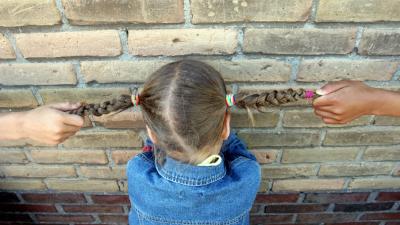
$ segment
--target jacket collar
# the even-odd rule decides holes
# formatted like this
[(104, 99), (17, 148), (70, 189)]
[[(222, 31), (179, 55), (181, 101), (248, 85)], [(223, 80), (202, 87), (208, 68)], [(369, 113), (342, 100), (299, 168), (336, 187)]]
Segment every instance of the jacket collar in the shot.
[(189, 186), (201, 186), (209, 184), (219, 180), (223, 178), (226, 174), (226, 170), (222, 155), (219, 155), (222, 157), (222, 161), (219, 165), (213, 166), (197, 166), (183, 163), (172, 158), (167, 156), (163, 165), (158, 164), (156, 160), (155, 161), (156, 168), (159, 174), (166, 179), (173, 182), (178, 183)]

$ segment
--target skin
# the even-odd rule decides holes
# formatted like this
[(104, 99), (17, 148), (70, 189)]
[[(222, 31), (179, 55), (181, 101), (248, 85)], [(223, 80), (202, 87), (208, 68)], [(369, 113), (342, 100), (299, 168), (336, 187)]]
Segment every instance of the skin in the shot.
[(333, 82), (326, 85), (316, 92), (322, 96), (313, 101), (314, 110), (315, 114), (321, 117), (326, 124), (343, 124), (348, 123), (364, 115), (375, 115), (400, 116), (400, 93), (381, 89), (368, 86), (362, 82), (346, 80), (344, 81)]
[(23, 112), (4, 113), (0, 114), (0, 133), (0, 141), (5, 140), (10, 140), (29, 139), (50, 145), (56, 145), (64, 141), (71, 136), (78, 132), (83, 125), (84, 122), (82, 117), (65, 113), (65, 111), (72, 110), (78, 108), (81, 104), (62, 103), (57, 104), (47, 105), (29, 111)]
[[(231, 117), (230, 113), (226, 113), (223, 126), (223, 130), (220, 136), (220, 140), (219, 142), (220, 144), (214, 146), (208, 147), (204, 150), (200, 150), (198, 155), (194, 157), (193, 158), (197, 159), (192, 163), (197, 164), (203, 161), (211, 155), (215, 154), (219, 154), (221, 147), (223, 141), (228, 139), (228, 138), (230, 134), (230, 121)], [(157, 138), (154, 132), (146, 125), (147, 132), (150, 139), (153, 143), (157, 144)], [(177, 159), (182, 158), (186, 158), (185, 156), (175, 155), (171, 155), (171, 153), (169, 153), (170, 156)]]

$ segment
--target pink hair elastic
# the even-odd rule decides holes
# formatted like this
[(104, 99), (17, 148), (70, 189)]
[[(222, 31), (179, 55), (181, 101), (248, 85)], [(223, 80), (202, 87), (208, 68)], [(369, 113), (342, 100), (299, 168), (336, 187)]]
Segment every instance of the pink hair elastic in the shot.
[(308, 100), (310, 100), (314, 98), (315, 94), (313, 90), (307, 90), (306, 89), (304, 98)]

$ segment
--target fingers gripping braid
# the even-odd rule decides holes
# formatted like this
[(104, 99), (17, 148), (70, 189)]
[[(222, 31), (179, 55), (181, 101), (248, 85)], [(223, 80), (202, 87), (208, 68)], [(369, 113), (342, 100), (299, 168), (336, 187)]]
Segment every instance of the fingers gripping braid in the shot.
[(122, 111), (129, 108), (133, 106), (132, 100), (131, 99), (131, 95), (121, 95), (117, 98), (115, 98), (110, 101), (105, 101), (100, 104), (84, 104), (79, 108), (75, 110), (70, 111), (69, 113), (81, 116), (85, 116), (86, 115), (91, 114), (95, 116), (100, 116), (114, 112)]

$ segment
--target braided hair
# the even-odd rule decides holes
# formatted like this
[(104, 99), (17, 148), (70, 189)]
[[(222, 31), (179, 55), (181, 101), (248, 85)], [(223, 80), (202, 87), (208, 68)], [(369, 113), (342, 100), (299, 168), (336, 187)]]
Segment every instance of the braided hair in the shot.
[[(241, 109), (255, 109), (259, 110), (266, 107), (278, 107), (284, 105), (288, 103), (292, 103), (302, 99), (306, 98), (306, 91), (303, 89), (299, 89), (295, 90), (290, 88), (289, 89), (275, 90), (271, 90), (260, 93), (255, 94), (239, 93), (235, 95), (236, 102), (236, 106)], [(96, 116), (100, 116), (111, 113), (115, 112), (119, 112), (127, 109), (134, 106), (132, 102), (132, 96), (124, 94), (116, 98), (99, 103), (95, 104), (92, 103), (88, 104), (84, 104), (79, 108), (71, 111), (68, 113), (82, 116), (90, 114)], [(138, 89), (135, 89), (136, 94)]]

